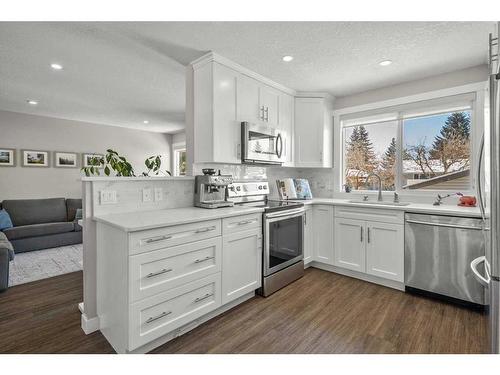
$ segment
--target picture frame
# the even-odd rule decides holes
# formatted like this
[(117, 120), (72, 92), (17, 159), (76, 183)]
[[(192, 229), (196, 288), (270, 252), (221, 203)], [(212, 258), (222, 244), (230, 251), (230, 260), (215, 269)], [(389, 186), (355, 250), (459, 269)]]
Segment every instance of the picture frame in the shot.
[(55, 151), (54, 153), (53, 151), (54, 157), (54, 167), (59, 168), (77, 168), (78, 166), (78, 154), (73, 152), (69, 152)]
[[(97, 157), (104, 158), (104, 154), (94, 153), (83, 153), (82, 156), (82, 167), (88, 167), (93, 166), (89, 164), (89, 162), (90, 158)], [(102, 169), (103, 167), (101, 166), (96, 167)]]
[(16, 149), (6, 148), (0, 147), (0, 167), (15, 167), (16, 165)]
[(22, 151), (22, 166), (25, 167), (42, 168), (46, 168), (50, 166), (50, 151), (36, 150), (27, 149)]

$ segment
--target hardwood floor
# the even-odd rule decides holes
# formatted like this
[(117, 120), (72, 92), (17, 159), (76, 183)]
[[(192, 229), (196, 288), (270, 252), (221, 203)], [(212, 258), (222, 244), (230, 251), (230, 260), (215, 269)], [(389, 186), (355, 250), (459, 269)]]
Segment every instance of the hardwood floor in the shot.
[[(485, 315), (469, 309), (405, 293), (347, 277), (315, 269), (308, 269), (303, 278), (267, 298), (256, 297), (156, 349), (153, 353), (484, 353), (487, 349), (485, 343), (487, 320)], [(14, 287), (0, 294), (0, 353), (112, 353), (113, 349), (99, 332), (86, 336), (80, 328), (80, 316), (77, 305), (82, 299), (82, 273), (78, 272)]]

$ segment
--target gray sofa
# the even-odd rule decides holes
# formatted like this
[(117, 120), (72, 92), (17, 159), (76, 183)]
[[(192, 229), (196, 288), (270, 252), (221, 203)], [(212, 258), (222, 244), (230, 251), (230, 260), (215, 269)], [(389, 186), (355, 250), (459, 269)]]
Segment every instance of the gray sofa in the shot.
[(13, 223), (13, 227), (4, 230), (3, 232), (14, 248), (15, 253), (18, 253), (75, 244), (82, 243), (82, 230), (81, 226), (77, 224), (76, 215), (77, 209), (81, 209), (82, 205), (82, 199), (49, 198), (51, 199), (39, 199), (5, 200), (1, 203), (2, 208), (7, 211)]
[(8, 288), (9, 274), (9, 262), (14, 259), (14, 253), (13, 248), (11, 244), (7, 239), (4, 233), (0, 232), (0, 292)]

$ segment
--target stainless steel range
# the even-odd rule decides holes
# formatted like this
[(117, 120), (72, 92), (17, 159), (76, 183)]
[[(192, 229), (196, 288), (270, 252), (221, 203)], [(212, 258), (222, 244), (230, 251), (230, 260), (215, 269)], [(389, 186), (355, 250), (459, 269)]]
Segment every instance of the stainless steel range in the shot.
[(304, 244), (304, 221), (305, 209), (303, 203), (274, 200), (267, 199), (269, 192), (269, 186), (267, 181), (245, 181), (243, 182), (235, 182), (228, 187), (228, 199), (236, 205), (250, 205), (264, 208), (263, 219), (263, 268), (262, 272), (263, 276), (262, 288), (258, 291), (262, 296), (267, 296), (303, 276), (304, 272), (303, 252)]

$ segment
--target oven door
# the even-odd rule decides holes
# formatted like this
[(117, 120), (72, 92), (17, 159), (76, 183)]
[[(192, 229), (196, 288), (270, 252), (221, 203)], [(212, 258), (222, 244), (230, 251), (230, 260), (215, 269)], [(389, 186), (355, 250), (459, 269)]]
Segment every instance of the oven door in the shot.
[(263, 261), (264, 267), (263, 272), (264, 276), (268, 276), (297, 262), (303, 259), (304, 235), (304, 220), (305, 210), (302, 208), (295, 210), (290, 210), (267, 214), (264, 217), (264, 257)]
[(245, 122), (243, 122), (241, 126), (242, 142), (242, 162), (247, 163), (274, 164), (282, 164), (284, 157), (283, 153), (284, 147), (284, 142), (283, 135), (275, 129), (268, 126), (261, 125)]

